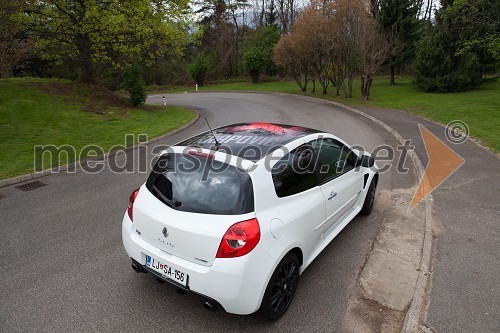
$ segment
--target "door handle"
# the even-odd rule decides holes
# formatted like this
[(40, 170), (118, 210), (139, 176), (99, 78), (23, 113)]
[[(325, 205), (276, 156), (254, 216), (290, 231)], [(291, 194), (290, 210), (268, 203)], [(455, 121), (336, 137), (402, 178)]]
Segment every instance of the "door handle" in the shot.
[(330, 200), (336, 197), (337, 193), (337, 192), (332, 191), (328, 197), (328, 200)]

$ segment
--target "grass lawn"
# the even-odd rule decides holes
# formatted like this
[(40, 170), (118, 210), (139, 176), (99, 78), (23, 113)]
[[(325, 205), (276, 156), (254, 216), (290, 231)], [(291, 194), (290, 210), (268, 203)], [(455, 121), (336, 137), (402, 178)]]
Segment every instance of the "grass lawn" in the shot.
[[(144, 106), (140, 108), (130, 108), (126, 99), (101, 88), (59, 80), (33, 79), (4, 79), (0, 81), (0, 179), (7, 178), (33, 172), (34, 145), (72, 145), (78, 154), (82, 147), (92, 144), (101, 146), (106, 153), (114, 145), (125, 144), (125, 134), (134, 134), (137, 141), (137, 134), (147, 134), (149, 139), (159, 136), (175, 129), (191, 121), (195, 115), (193, 111), (180, 107)], [(60, 164), (68, 164), (65, 154), (61, 154), (62, 160)]]
[[(203, 91), (234, 90), (267, 91), (280, 92), (298, 94), (323, 98), (354, 106), (377, 107), (401, 110), (433, 120), (442, 124), (446, 124), (453, 120), (461, 120), (468, 124), (471, 136), (477, 139), (497, 153), (500, 152), (500, 82), (487, 83), (476, 89), (471, 91), (456, 93), (426, 93), (418, 89), (411, 78), (402, 78), (396, 81), (396, 86), (389, 86), (388, 79), (375, 79), (371, 91), (371, 100), (366, 102), (361, 99), (359, 79), (354, 82), (352, 99), (334, 96), (334, 88), (330, 86), (328, 94), (323, 95), (319, 83), (316, 87), (316, 93), (306, 92), (301, 92), (296, 82), (265, 82), (257, 84), (246, 82), (226, 83), (204, 86), (198, 90)], [(192, 91), (193, 87), (172, 89), (171, 92)], [(311, 90), (311, 84), (307, 89)]]

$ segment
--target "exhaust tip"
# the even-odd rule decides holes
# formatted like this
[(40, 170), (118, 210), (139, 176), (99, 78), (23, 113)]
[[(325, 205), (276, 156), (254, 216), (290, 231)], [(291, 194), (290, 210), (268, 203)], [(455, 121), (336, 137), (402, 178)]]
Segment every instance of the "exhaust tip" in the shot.
[(218, 310), (218, 307), (210, 301), (208, 300), (207, 300), (203, 302), (203, 307), (207, 310), (211, 312), (214, 312)]
[(140, 273), (141, 271), (141, 270), (137, 265), (136, 263), (132, 262), (131, 266), (132, 268), (136, 273)]
[(147, 273), (147, 272), (140, 263), (132, 259), (132, 263), (131, 266), (133, 270), (137, 273)]

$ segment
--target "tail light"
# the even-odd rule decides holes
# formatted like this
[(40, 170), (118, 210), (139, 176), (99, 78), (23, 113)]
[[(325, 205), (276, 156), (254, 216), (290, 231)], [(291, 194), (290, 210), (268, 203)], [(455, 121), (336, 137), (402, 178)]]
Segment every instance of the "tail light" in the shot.
[(127, 212), (130, 219), (133, 223), (133, 206), (136, 198), (139, 192), (139, 189), (136, 189), (130, 194), (128, 206)]
[(243, 256), (252, 251), (257, 245), (260, 240), (260, 230), (258, 220), (254, 218), (246, 221), (239, 222), (231, 226), (226, 232), (223, 237), (216, 255), (217, 258), (230, 258)]
[(189, 150), (188, 153), (189, 155), (201, 157), (208, 159), (214, 159), (215, 156), (214, 155), (202, 152), (199, 152), (195, 150)]

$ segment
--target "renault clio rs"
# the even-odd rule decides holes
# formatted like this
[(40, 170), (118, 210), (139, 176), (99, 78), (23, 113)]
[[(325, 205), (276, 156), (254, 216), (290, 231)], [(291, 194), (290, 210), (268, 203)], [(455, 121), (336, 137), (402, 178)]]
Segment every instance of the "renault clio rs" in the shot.
[(243, 123), (225, 126), (199, 134), (168, 148), (158, 157), (146, 182), (131, 194), (122, 224), (123, 244), (136, 272), (147, 272), (174, 285), (181, 291), (199, 294), (205, 307), (210, 310), (221, 309), (230, 313), (245, 315), (260, 310), (267, 319), (276, 320), (284, 314), (291, 304), (297, 289), (300, 275), (321, 252), (356, 215), (369, 215), (373, 208), (379, 173), (373, 158), (369, 153), (355, 149), (334, 135), (306, 127), (266, 123)]

